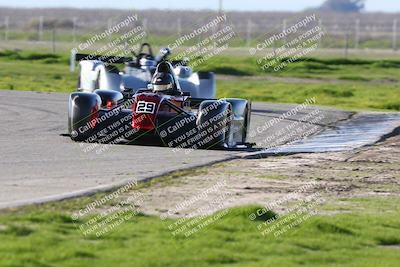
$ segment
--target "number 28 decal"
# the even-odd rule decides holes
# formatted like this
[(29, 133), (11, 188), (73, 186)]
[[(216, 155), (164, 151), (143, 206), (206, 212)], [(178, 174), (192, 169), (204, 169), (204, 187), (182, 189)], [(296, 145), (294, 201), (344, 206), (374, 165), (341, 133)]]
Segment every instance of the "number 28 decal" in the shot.
[(142, 101), (138, 101), (136, 108), (136, 113), (145, 113), (154, 114), (155, 109), (156, 105), (155, 103), (151, 102)]

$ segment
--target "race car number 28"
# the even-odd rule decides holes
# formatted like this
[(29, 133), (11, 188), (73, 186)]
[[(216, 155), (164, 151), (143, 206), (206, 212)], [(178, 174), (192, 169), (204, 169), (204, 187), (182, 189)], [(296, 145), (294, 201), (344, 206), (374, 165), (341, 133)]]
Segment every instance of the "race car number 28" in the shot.
[(136, 112), (137, 113), (145, 113), (154, 114), (155, 108), (156, 107), (155, 103), (152, 102), (140, 101), (137, 103)]

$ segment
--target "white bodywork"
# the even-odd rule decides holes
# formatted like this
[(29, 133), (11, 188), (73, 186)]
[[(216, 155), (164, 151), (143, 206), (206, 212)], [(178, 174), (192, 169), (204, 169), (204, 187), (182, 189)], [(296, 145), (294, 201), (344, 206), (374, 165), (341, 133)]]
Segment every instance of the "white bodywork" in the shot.
[[(127, 65), (122, 73), (114, 70), (104, 62), (96, 60), (84, 60), (80, 62), (80, 72), (79, 89), (88, 92), (92, 92), (97, 89), (107, 89), (122, 92), (127, 89), (132, 89), (134, 92), (140, 89), (146, 88), (150, 82), (156, 66), (154, 61), (150, 60), (142, 60), (140, 68)], [(214, 73), (193, 73), (190, 67), (184, 66), (178, 66), (174, 68), (174, 73), (180, 84), (183, 92), (188, 92), (194, 98), (216, 98), (216, 85)]]

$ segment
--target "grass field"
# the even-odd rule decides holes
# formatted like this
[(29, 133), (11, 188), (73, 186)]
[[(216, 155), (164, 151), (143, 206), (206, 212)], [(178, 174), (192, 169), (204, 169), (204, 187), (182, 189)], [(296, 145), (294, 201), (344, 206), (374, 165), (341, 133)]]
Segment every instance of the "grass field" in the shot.
[(397, 198), (342, 199), (334, 204), (327, 204), (320, 209), (324, 212), (341, 209), (352, 214), (343, 213), (335, 216), (325, 215), (315, 215), (296, 227), (278, 237), (272, 235), (262, 236), (256, 226), (269, 217), (265, 216), (254, 221), (249, 220), (248, 215), (255, 211), (255, 207), (245, 207), (228, 210), (224, 217), (189, 237), (180, 234), (173, 236), (167, 228), (174, 220), (162, 221), (157, 217), (139, 214), (104, 236), (98, 237), (89, 235), (84, 236), (78, 228), (79, 224), (84, 223), (91, 218), (74, 222), (71, 218), (71, 214), (94, 198), (79, 199), (1, 212), (0, 220), (0, 266), (6, 267), (17, 266), (209, 266), (300, 266), (398, 266), (400, 242), (400, 211)]
[[(392, 49), (392, 40), (390, 34), (387, 35), (385, 40), (376, 38), (365, 38), (359, 43), (358, 48), (365, 49)], [(39, 37), (36, 26), (31, 32), (27, 32), (25, 28), (20, 31), (12, 31), (8, 32), (8, 41), (30, 41), (39, 42)], [(156, 45), (162, 46), (166, 44), (173, 43), (179, 37), (176, 32), (171, 32), (165, 35), (165, 31), (161, 31), (160, 33), (152, 35), (146, 37), (146, 42)], [(265, 41), (265, 34), (260, 34), (247, 41), (247, 36), (241, 36), (230, 39), (230, 47), (238, 47), (255, 46), (259, 43)], [(324, 48), (340, 48), (344, 49), (346, 45), (345, 35), (337, 35), (335, 36), (331, 36), (324, 38), (319, 45)], [(55, 38), (57, 42), (66, 42), (71, 43), (74, 39), (72, 32), (72, 30), (64, 29), (56, 32)], [(92, 31), (88, 31), (75, 36), (75, 42), (78, 43), (82, 43), (88, 40), (95, 34), (101, 34), (105, 29), (96, 32)], [(52, 30), (49, 29), (43, 32), (42, 41), (48, 42), (52, 42)], [(186, 41), (186, 45), (196, 45), (199, 40), (196, 39)], [(350, 39), (348, 45), (349, 48), (353, 48), (356, 46), (354, 40)], [(276, 47), (284, 45), (286, 43), (279, 41), (275, 43)], [(0, 37), (3, 37), (5, 34), (4, 30), (0, 27)], [(103, 42), (103, 45), (107, 44), (107, 40)], [(111, 37), (117, 38), (118, 34)], [(160, 36), (159, 34), (164, 34), (164, 36)]]
[[(218, 56), (209, 60), (197, 69), (213, 71), (220, 75), (228, 75), (227, 78), (218, 79), (218, 97), (242, 97), (257, 101), (292, 103), (302, 103), (307, 98), (316, 97), (318, 105), (325, 105), (348, 109), (390, 110), (395, 111), (400, 111), (400, 88), (399, 84), (400, 70), (400, 60), (366, 60), (331, 58), (330, 59), (308, 58), (291, 64), (286, 68), (280, 71), (264, 71), (257, 63), (257, 59), (249, 57), (238, 57)], [(57, 55), (28, 52), (20, 52), (2, 51), (0, 55), (0, 88), (2, 89), (56, 92), (70, 92), (75, 90), (78, 73), (69, 73), (68, 54)], [(279, 78), (278, 82), (273, 78)]]

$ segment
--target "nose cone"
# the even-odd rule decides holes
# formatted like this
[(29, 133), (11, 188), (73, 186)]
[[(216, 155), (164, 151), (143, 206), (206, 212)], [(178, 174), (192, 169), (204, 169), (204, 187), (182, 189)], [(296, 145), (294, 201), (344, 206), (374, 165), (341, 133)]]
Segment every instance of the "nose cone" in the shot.
[(161, 96), (156, 94), (150, 93), (144, 93), (136, 96), (135, 102), (133, 106), (133, 114), (132, 127), (136, 129), (143, 130), (152, 130), (156, 128), (156, 117), (161, 101)]

